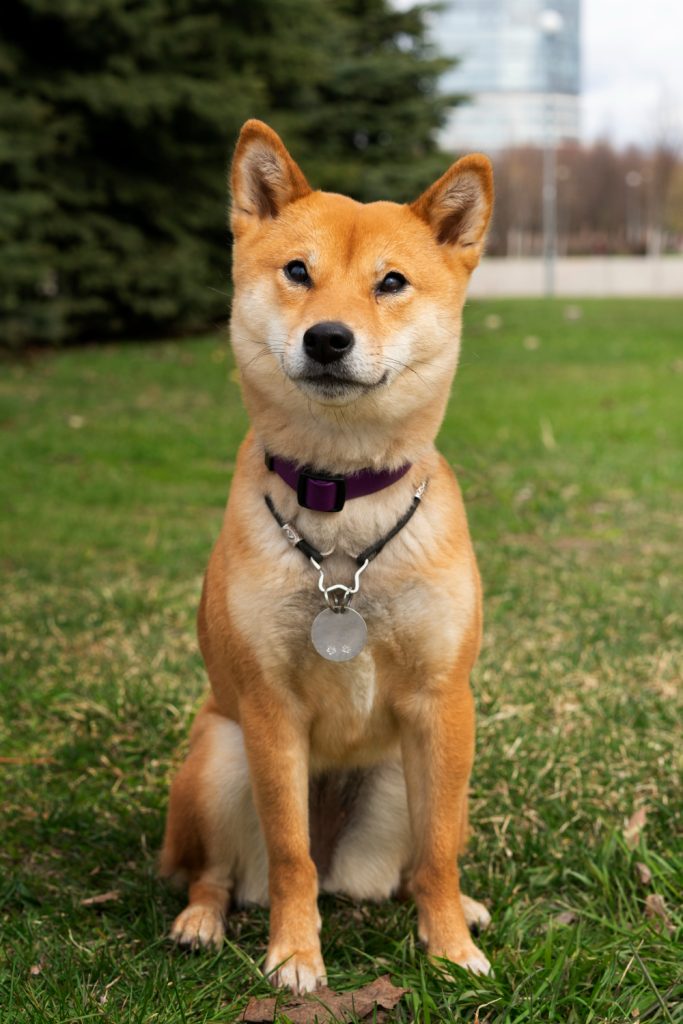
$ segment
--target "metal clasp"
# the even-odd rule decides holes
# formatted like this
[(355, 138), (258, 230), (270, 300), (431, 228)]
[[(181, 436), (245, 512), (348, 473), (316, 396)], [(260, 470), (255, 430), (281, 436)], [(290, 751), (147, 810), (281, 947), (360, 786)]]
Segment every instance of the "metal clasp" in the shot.
[(354, 576), (354, 582), (352, 588), (342, 584), (335, 584), (325, 587), (324, 570), (315, 559), (311, 558), (311, 563), (319, 573), (318, 587), (323, 595), (328, 606), (335, 612), (340, 612), (349, 605), (352, 598), (360, 589), (360, 577), (370, 563), (368, 559), (358, 568)]

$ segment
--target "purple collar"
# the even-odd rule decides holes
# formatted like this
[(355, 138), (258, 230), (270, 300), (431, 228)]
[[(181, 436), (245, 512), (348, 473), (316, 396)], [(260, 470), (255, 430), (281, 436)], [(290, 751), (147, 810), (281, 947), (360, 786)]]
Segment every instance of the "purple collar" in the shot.
[(298, 503), (301, 507), (320, 512), (338, 512), (344, 507), (345, 501), (375, 493), (391, 485), (403, 477), (411, 467), (411, 463), (407, 463), (395, 470), (383, 470), (377, 471), (367, 468), (348, 476), (315, 472), (307, 468), (299, 469), (296, 463), (278, 456), (271, 456), (266, 452), (265, 460), (267, 468), (271, 471), (277, 473), (288, 486), (297, 492)]

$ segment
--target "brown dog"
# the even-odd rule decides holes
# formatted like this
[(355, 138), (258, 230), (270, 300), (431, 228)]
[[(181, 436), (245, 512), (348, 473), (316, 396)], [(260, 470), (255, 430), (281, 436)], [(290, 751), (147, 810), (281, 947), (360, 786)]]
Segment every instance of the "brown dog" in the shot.
[(190, 752), (172, 785), (161, 872), (188, 878), (190, 903), (173, 924), (173, 938), (194, 946), (221, 942), (229, 901), (270, 903), (270, 943), (264, 970), (274, 983), (305, 993), (326, 981), (319, 939), (318, 889), (377, 900), (407, 886), (417, 903), (419, 934), (433, 955), (485, 974), (490, 964), (470, 938), (468, 925), (489, 923), (486, 908), (460, 894), (457, 858), (466, 841), (468, 784), (474, 751), (474, 714), (469, 678), (480, 645), (481, 617), (479, 578), (457, 481), (434, 445), (458, 358), (461, 314), (468, 279), (479, 260), (493, 201), (490, 162), (480, 154), (460, 159), (413, 204), (359, 203), (340, 195), (314, 192), (276, 134), (262, 122), (246, 122), (233, 162), (234, 297), (232, 339), (252, 428), (242, 445), (222, 530), (208, 565), (199, 614), (199, 640), (213, 691), (194, 722)]

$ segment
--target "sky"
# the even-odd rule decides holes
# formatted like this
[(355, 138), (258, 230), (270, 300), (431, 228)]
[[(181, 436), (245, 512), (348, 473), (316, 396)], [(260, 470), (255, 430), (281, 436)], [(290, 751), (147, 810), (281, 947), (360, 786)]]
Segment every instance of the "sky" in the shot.
[(631, 143), (652, 145), (664, 129), (683, 143), (683, 4), (680, 0), (647, 0), (640, 2), (625, 0), (582, 0), (582, 65), (583, 71), (582, 132), (585, 142), (606, 135), (619, 145)]

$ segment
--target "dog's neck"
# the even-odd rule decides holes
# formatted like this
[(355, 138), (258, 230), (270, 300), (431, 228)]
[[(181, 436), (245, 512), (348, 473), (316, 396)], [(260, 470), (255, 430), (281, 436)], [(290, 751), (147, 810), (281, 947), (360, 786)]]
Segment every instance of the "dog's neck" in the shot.
[(315, 404), (304, 412), (293, 410), (290, 415), (284, 410), (266, 407), (245, 390), (245, 402), (249, 411), (255, 437), (269, 453), (324, 472), (347, 475), (365, 470), (395, 470), (407, 463), (417, 464), (434, 446), (434, 442), (444, 411), (435, 407), (417, 410), (401, 419), (377, 422), (370, 414), (362, 415), (354, 406), (336, 407)]

